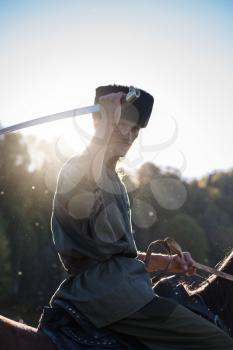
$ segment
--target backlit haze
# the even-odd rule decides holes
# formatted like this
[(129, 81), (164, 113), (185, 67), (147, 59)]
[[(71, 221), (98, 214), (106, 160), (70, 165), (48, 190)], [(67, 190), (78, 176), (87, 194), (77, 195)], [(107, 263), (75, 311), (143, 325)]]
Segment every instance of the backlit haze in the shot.
[[(199, 177), (215, 170), (226, 170), (233, 167), (232, 149), (233, 141), (233, 1), (191, 1), (173, 0), (151, 1), (17, 1), (0, 1), (0, 43), (1, 47), (0, 64), (0, 120), (2, 125), (6, 126), (28, 119), (93, 104), (95, 86), (113, 83), (140, 87), (151, 93), (155, 99), (154, 109), (148, 127), (143, 131), (126, 159), (126, 167), (130, 170), (146, 161), (153, 161), (160, 167), (174, 167), (180, 170), (183, 177), (188, 178)], [(77, 126), (72, 119), (27, 129), (22, 133), (55, 142), (65, 155), (82, 151), (93, 133), (91, 116), (76, 117)]]

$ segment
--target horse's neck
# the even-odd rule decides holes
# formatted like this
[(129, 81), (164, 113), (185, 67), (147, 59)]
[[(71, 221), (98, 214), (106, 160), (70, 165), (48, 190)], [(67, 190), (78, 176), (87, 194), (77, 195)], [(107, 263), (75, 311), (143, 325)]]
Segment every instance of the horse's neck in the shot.
[(2, 343), (4, 346), (4, 350), (29, 350), (33, 349), (34, 350), (40, 349), (47, 350), (55, 350), (55, 347), (46, 336), (34, 328), (17, 322), (4, 317), (0, 315), (0, 348)]
[[(195, 294), (197, 293), (201, 295), (204, 299), (208, 307), (219, 315), (231, 329), (233, 332), (233, 322), (232, 318), (233, 312), (233, 303), (232, 299), (233, 291), (233, 283), (225, 279), (214, 276), (211, 276), (206, 282), (200, 285), (200, 287), (195, 290)], [(228, 273), (233, 275), (233, 251), (219, 264), (218, 269)]]
[[(220, 291), (228, 293), (232, 293), (233, 289), (233, 284), (232, 282), (222, 278), (220, 278), (214, 275), (212, 275), (194, 291), (197, 293), (202, 294), (204, 298), (206, 293), (208, 295), (211, 293), (220, 293)], [(228, 273), (233, 275), (233, 251), (231, 251), (222, 261), (222, 262), (218, 264), (218, 270)]]

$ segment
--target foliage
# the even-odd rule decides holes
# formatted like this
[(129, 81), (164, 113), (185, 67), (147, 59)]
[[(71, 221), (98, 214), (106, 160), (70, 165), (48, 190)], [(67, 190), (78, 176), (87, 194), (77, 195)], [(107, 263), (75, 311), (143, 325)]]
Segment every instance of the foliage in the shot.
[[(1, 158), (0, 171), (0, 199), (1, 215), (5, 223), (3, 233), (0, 237), (0, 245), (5, 253), (5, 263), (1, 268), (1, 283), (5, 279), (4, 287), (8, 284), (8, 290), (2, 287), (1, 298), (4, 299), (9, 295), (12, 300), (14, 299), (22, 302), (35, 304), (47, 302), (48, 298), (61, 280), (61, 272), (51, 239), (50, 224), (50, 216), (52, 199), (53, 195), (48, 191), (43, 180), (43, 172), (37, 170), (33, 171), (29, 171), (30, 159), (26, 145), (20, 135), (12, 134), (4, 137), (0, 143), (0, 154)], [(7, 282), (2, 271), (10, 270), (6, 276), (11, 280)]]
[(9, 248), (7, 239), (4, 233), (5, 231), (5, 224), (4, 220), (0, 217), (0, 263), (1, 269), (0, 288), (0, 295), (2, 295), (6, 294), (9, 287), (10, 277), (10, 273), (9, 252)]
[(192, 252), (192, 256), (198, 261), (208, 263), (208, 256), (209, 252), (207, 239), (206, 234), (202, 227), (198, 224), (196, 220), (192, 218), (187, 214), (181, 213), (183, 214), (178, 214), (174, 216), (169, 224), (169, 227), (167, 231), (171, 237), (172, 237), (178, 242), (182, 242), (182, 246), (183, 250)]

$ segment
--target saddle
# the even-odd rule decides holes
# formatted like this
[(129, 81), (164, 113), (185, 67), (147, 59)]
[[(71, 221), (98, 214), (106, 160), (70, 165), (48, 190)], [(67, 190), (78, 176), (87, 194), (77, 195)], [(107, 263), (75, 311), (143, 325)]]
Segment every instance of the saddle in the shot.
[(187, 308), (193, 312), (201, 316), (211, 322), (224, 331), (229, 335), (229, 329), (221, 319), (218, 314), (211, 311), (207, 306), (203, 298), (198, 294), (192, 295), (190, 296), (184, 287), (183, 284), (178, 282), (177, 276), (173, 276), (162, 279), (153, 287), (155, 294), (156, 294), (162, 297), (170, 298)]
[(110, 330), (96, 328), (87, 318), (70, 303), (60, 299), (56, 299), (53, 307), (45, 307), (40, 319), (38, 329), (49, 336), (52, 341), (56, 346), (58, 350), (134, 350), (148, 350), (148, 348), (133, 337), (111, 332)]
[[(56, 346), (58, 350), (142, 350), (148, 350), (148, 348), (137, 339), (131, 336), (127, 336), (101, 328), (96, 328), (72, 303), (59, 299), (55, 299), (53, 307), (45, 307), (39, 323), (38, 329), (47, 334)], [(156, 296), (170, 298), (216, 325), (229, 335), (229, 330), (219, 316), (208, 309), (203, 299), (200, 295), (196, 295), (190, 296), (186, 291), (182, 284), (179, 284), (176, 276), (172, 276), (164, 279), (157, 283), (153, 288)]]

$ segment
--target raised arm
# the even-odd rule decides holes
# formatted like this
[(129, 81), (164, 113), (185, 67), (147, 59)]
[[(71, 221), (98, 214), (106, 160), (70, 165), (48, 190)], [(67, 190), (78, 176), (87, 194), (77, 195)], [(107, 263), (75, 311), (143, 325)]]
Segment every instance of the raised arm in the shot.
[(117, 124), (119, 123), (121, 115), (121, 101), (126, 95), (120, 92), (118, 93), (113, 93), (103, 96), (99, 98), (99, 102), (101, 106), (100, 116), (94, 117), (95, 134), (91, 142), (88, 147), (88, 156), (91, 163), (91, 170), (90, 174), (95, 182), (98, 182), (101, 178), (105, 156), (108, 149), (108, 145), (113, 131)]

